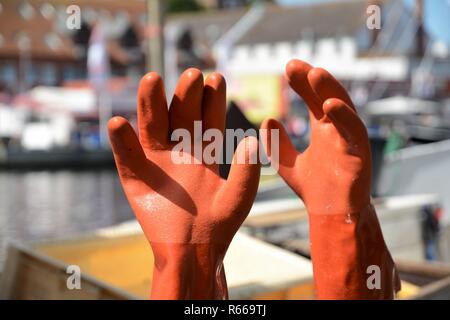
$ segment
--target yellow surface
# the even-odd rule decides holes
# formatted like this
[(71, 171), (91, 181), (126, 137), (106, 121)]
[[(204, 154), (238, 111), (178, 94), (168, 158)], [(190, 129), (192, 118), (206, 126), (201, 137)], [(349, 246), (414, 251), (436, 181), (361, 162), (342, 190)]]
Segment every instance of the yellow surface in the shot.
[(397, 293), (397, 298), (401, 299), (405, 299), (413, 296), (419, 292), (420, 291), (420, 287), (417, 286), (405, 281), (401, 281), (401, 291)]
[[(131, 294), (143, 299), (148, 298), (151, 286), (153, 259), (152, 252), (146, 238), (142, 235), (133, 235), (113, 238), (97, 237), (84, 238), (73, 241), (65, 241), (37, 246), (36, 249), (40, 252), (69, 264), (80, 265), (81, 271), (91, 275), (102, 281), (126, 291)], [(277, 290), (260, 294), (256, 294), (248, 298), (257, 299), (314, 299), (314, 287), (311, 281), (283, 290)], [(410, 297), (418, 292), (420, 288), (410, 283), (402, 281), (402, 289), (398, 294), (399, 300)]]
[(62, 261), (67, 264), (74, 264), (80, 266), (81, 271), (109, 284), (122, 289), (140, 298), (145, 298), (149, 296), (150, 292), (152, 275), (153, 257), (150, 247), (145, 237), (141, 235), (134, 235), (117, 238), (106, 238), (96, 237), (60, 242), (52, 244), (38, 246), (37, 249), (40, 252)]
[[(64, 241), (36, 246), (37, 251), (62, 261), (66, 264), (75, 264), (81, 267), (81, 273), (86, 273), (108, 284), (121, 289), (139, 298), (144, 299), (148, 298), (151, 288), (153, 258), (149, 244), (143, 235), (129, 235), (117, 237), (98, 237), (82, 238), (75, 241)], [(283, 290), (277, 289), (268, 292), (260, 293), (255, 292), (252, 296), (246, 298), (257, 299), (314, 299), (312, 280)]]
[(281, 92), (282, 85), (279, 75), (242, 75), (240, 76), (234, 76), (230, 82), (228, 98), (237, 102), (242, 111), (249, 120), (254, 123), (261, 123), (265, 118), (270, 117), (278, 118), (280, 114), (281, 105)]

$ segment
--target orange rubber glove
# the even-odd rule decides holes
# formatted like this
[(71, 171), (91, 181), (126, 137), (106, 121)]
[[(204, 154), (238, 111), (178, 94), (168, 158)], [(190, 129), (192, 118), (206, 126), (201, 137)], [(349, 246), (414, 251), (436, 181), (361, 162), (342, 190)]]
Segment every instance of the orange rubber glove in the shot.
[[(138, 118), (139, 140), (130, 124), (124, 118), (114, 117), (108, 122), (109, 133), (115, 159), (122, 185), (128, 200), (152, 248), (155, 259), (151, 299), (224, 299), (228, 298), (223, 262), (226, 251), (233, 237), (250, 210), (258, 187), (260, 164), (251, 164), (249, 160), (258, 150), (258, 143), (255, 137), (247, 137), (238, 145), (227, 181), (220, 178), (218, 164), (207, 165), (203, 163), (177, 164), (172, 161), (174, 142), (170, 141), (170, 135), (175, 129), (186, 128), (193, 137), (194, 121), (202, 121), (203, 129), (217, 128), (223, 133), (225, 125), (226, 97), (226, 85), (223, 77), (216, 73), (209, 75), (204, 82), (202, 73), (196, 69), (188, 69), (181, 76), (168, 111), (162, 79), (155, 73), (146, 74), (141, 80), (138, 95)], [(245, 156), (246, 163), (236, 163), (236, 158)]]
[[(303, 99), (308, 106), (311, 126), (311, 138), (309, 147), (302, 153), (297, 152), (281, 124), (274, 119), (267, 119), (262, 125), (262, 129), (279, 129), (279, 174), (304, 202), (309, 214), (311, 251), (316, 291), (318, 299), (392, 299), (400, 287), (394, 263), (386, 246), (376, 214), (370, 202), (371, 158), (368, 136), (364, 125), (358, 116), (350, 98), (338, 81), (324, 69), (312, 67), (308, 64), (299, 60), (292, 60), (287, 64), (286, 71), (290, 85)], [(375, 278), (368, 279), (372, 275), (376, 276), (371, 266), (379, 267), (379, 290)], [(263, 140), (266, 151), (270, 157), (272, 145)]]

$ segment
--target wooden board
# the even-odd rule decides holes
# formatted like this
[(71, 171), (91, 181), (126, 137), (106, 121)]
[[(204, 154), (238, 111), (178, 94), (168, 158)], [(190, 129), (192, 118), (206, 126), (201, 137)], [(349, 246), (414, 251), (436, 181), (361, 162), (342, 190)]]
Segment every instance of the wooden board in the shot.
[[(145, 299), (149, 297), (151, 287), (153, 260), (151, 248), (136, 221), (118, 226), (99, 230), (93, 234), (68, 240), (36, 243), (34, 245), (36, 259), (27, 259), (21, 250), (12, 249), (8, 258), (12, 265), (20, 264), (24, 267), (10, 267), (8, 273), (4, 278), (8, 280), (4, 287), (9, 287), (7, 297), (26, 298), (35, 299), (39, 298), (46, 299), (60, 298), (65, 299), (74, 299), (78, 298), (95, 299), (104, 298), (86, 283), (87, 291), (78, 297), (74, 292), (66, 293), (65, 284), (67, 277), (65, 266), (70, 265), (78, 265), (83, 275), (90, 279), (96, 279), (99, 291), (105, 285), (124, 293), (131, 298)], [(225, 269), (231, 299), (310, 299), (314, 298), (311, 261), (295, 254), (253, 238), (244, 234), (238, 233), (231, 244), (225, 260)], [(57, 261), (57, 267), (40, 268), (42, 261)], [(36, 274), (42, 274), (48, 281), (33, 283)], [(22, 276), (14, 276), (14, 270), (18, 270)], [(33, 292), (33, 288), (40, 288), (41, 293)], [(14, 258), (18, 253), (20, 258)], [(25, 277), (25, 282), (21, 277)]]
[(70, 275), (66, 273), (66, 266), (60, 262), (38, 253), (24, 246), (14, 243), (9, 246), (7, 258), (0, 282), (0, 299), (37, 299), (41, 300), (64, 299), (117, 299), (121, 300), (134, 298), (126, 292), (123, 292), (87, 275), (81, 274), (81, 290), (74, 289), (70, 290), (67, 286), (67, 280)]
[[(4, 270), (0, 282), (0, 299), (146, 299), (150, 291), (152, 258), (145, 238), (141, 235), (111, 229), (89, 237), (38, 245), (39, 252), (19, 244), (12, 244), (9, 248)], [(238, 233), (231, 245), (225, 263), (231, 299), (314, 299), (314, 292), (311, 265), (308, 260), (243, 234)], [(450, 295), (450, 265), (439, 263), (421, 263), (406, 261), (397, 261), (397, 267), (402, 277), (409, 276), (410, 281), (402, 281), (403, 290), (398, 296), (402, 299), (448, 299)], [(68, 276), (66, 269), (67, 265), (78, 263), (82, 269), (81, 290), (68, 290), (66, 283)]]

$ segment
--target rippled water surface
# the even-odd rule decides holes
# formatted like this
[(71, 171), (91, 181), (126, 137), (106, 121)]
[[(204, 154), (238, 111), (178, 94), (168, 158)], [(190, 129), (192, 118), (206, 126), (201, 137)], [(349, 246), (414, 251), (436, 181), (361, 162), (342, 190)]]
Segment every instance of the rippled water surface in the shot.
[(84, 171), (0, 171), (0, 266), (4, 263), (6, 244), (10, 239), (25, 242), (65, 238), (88, 232), (95, 229), (112, 225), (133, 218), (133, 214), (123, 193), (118, 176), (112, 168), (106, 170)]

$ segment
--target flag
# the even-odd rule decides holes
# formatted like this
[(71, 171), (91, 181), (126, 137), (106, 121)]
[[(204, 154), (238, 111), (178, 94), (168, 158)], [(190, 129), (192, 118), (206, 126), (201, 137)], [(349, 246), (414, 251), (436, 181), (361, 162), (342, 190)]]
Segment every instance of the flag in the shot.
[(103, 89), (105, 87), (108, 80), (110, 76), (110, 67), (105, 35), (102, 28), (102, 24), (99, 22), (94, 25), (90, 38), (87, 56), (87, 62), (88, 76), (89, 80), (97, 90)]

